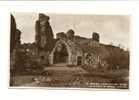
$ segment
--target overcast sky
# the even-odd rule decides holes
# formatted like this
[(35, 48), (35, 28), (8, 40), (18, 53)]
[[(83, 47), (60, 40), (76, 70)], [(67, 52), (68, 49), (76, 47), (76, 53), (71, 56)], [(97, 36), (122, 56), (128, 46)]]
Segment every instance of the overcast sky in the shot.
[[(113, 43), (114, 45), (118, 45), (120, 44), (124, 46), (125, 48), (129, 48), (129, 40), (130, 18), (129, 16), (111, 15), (80, 15), (62, 14), (54, 14), (44, 13), (50, 17), (50, 24), (53, 30), (54, 34), (54, 36), (59, 32), (66, 32), (70, 29), (72, 29), (74, 30), (76, 35), (85, 36), (83, 37), (91, 38), (93, 32), (97, 32), (100, 33), (100, 42), (103, 43), (108, 44)], [(38, 13), (12, 13), (14, 16), (16, 20), (17, 26), (17, 28), (21, 30), (22, 33), (21, 38), (22, 43), (33, 42), (34, 42), (35, 38), (35, 22), (38, 18)]]

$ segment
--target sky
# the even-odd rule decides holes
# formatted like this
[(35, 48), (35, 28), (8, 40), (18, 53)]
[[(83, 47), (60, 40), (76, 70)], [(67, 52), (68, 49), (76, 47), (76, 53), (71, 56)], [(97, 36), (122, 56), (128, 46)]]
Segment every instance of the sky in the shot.
[[(87, 38), (91, 38), (93, 32), (98, 32), (100, 36), (100, 42), (106, 44), (112, 44), (118, 46), (119, 44), (123, 47), (121, 48), (129, 48), (129, 43), (130, 25), (130, 16), (126, 15), (83, 15), (63, 14), (59, 14), (43, 13), (50, 17), (50, 19), (49, 21), (51, 26), (53, 30), (54, 36), (56, 36), (56, 33), (61, 32), (66, 32), (70, 29), (72, 29), (75, 31), (75, 35), (79, 35)], [(17, 27), (22, 33), (21, 36), (21, 41), (22, 43), (26, 43), (30, 42), (31, 43), (35, 41), (35, 22), (38, 18), (38, 13), (29, 13), (21, 12), (23, 13), (15, 12), (17, 13), (12, 13), (14, 16), (16, 21)]]

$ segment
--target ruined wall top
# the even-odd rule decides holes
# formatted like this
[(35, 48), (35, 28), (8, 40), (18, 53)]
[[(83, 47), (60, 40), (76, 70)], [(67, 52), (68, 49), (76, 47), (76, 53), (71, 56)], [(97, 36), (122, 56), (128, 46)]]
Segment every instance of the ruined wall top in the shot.
[(99, 33), (95, 32), (93, 32), (92, 37), (92, 39), (98, 42), (99, 42), (100, 38)]
[(56, 39), (67, 39), (67, 37), (65, 33), (64, 32), (60, 32), (56, 34)]
[(71, 29), (67, 31), (67, 38), (71, 40), (74, 39), (74, 34), (75, 34), (74, 30)]
[(39, 21), (46, 20), (44, 21), (48, 21), (49, 20), (49, 16), (46, 15), (42, 13), (39, 13)]

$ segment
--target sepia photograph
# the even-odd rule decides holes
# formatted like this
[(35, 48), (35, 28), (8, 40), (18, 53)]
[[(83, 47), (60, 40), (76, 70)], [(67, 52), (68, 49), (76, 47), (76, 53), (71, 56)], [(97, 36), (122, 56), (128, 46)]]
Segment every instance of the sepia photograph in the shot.
[(45, 13), (25, 12), (12, 12), (10, 15), (10, 66), (9, 71), (10, 69), (9, 87), (21, 87), (30, 88), (34, 87), (67, 88), (88, 88), (95, 89), (93, 88), (102, 89), (129, 89), (130, 73), (129, 74), (130, 66), (130, 42), (129, 38), (130, 34), (130, 15), (106, 15), (84, 14), (73, 14), (51, 13), (43, 12)]

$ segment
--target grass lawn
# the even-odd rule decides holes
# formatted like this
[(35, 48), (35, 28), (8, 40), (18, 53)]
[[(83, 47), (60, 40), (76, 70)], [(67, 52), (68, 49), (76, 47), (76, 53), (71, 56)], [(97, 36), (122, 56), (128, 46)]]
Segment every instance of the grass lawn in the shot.
[[(106, 86), (109, 88), (128, 88), (128, 70), (122, 69), (124, 70), (112, 70), (104, 72), (93, 72), (89, 73), (81, 69), (74, 68), (77, 69), (74, 71), (73, 69), (69, 70), (68, 68), (65, 68), (65, 70), (55, 69), (57, 70), (49, 68), (49, 69), (45, 70), (51, 74), (45, 75), (20, 75), (11, 77), (12, 82), (14, 83), (13, 86), (27, 86), (47, 87), (81, 87), (86, 88), (95, 87), (102, 88)], [(36, 79), (38, 80), (33, 80)], [(122, 87), (121, 85), (122, 83)]]

